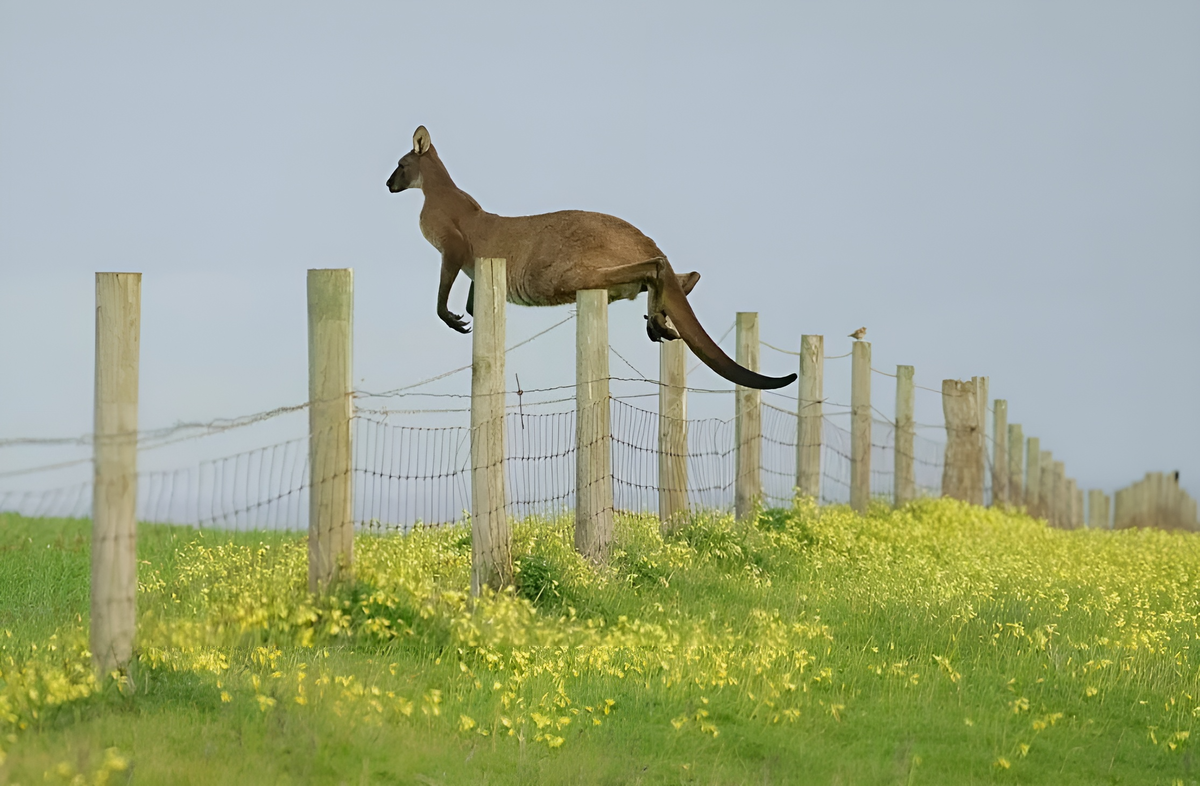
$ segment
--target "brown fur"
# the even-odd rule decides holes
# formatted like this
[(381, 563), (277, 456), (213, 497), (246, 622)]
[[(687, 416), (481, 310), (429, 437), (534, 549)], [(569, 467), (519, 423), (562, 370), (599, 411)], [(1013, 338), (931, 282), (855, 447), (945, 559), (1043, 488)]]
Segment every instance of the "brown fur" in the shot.
[(463, 333), (470, 331), (460, 315), (449, 312), (448, 299), (451, 287), (460, 270), (473, 279), (475, 257), (506, 258), (508, 301), (519, 305), (544, 306), (571, 303), (579, 290), (607, 289), (610, 300), (635, 297), (642, 291), (649, 292), (647, 331), (654, 341), (682, 338), (703, 362), (723, 377), (745, 387), (768, 389), (785, 386), (795, 380), (794, 374), (779, 378), (767, 377), (736, 364), (705, 332), (685, 298), (700, 277), (695, 273), (676, 275), (658, 245), (632, 225), (608, 214), (571, 210), (531, 216), (505, 217), (485, 212), (473, 198), (454, 184), (422, 125), (414, 134), (414, 148), (401, 159), (386, 185), (393, 193), (419, 187), (426, 197), (419, 221), (423, 235), (443, 255), (437, 306), (438, 315), (453, 328)]

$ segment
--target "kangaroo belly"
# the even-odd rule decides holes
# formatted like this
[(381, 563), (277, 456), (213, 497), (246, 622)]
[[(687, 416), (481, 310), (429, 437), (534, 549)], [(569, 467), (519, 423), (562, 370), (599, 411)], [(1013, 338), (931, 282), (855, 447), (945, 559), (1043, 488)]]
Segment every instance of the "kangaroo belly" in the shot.
[[(572, 280), (572, 275), (563, 275), (563, 271), (558, 271), (542, 269), (538, 275), (526, 275), (529, 271), (525, 269), (509, 275), (507, 299), (512, 304), (526, 306), (550, 306), (574, 303), (576, 299), (576, 294), (581, 288), (578, 283)], [(645, 289), (641, 283), (626, 283), (607, 287), (609, 302), (621, 299), (634, 300)], [(576, 272), (568, 267), (567, 272), (572, 273)]]

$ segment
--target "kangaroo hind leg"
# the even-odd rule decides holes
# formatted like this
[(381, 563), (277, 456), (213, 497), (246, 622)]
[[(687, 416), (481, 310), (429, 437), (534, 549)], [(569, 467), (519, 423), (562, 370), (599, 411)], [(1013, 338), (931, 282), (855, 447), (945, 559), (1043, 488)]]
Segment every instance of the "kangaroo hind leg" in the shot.
[[(647, 332), (652, 341), (674, 340), (681, 338), (666, 312), (661, 291), (656, 298), (655, 292), (652, 288), (648, 304), (647, 323)], [(675, 276), (686, 297), (692, 291), (700, 279), (700, 275), (697, 271), (683, 274), (668, 273)]]
[[(672, 340), (680, 337), (666, 315), (663, 300), (665, 277), (676, 275), (665, 258), (658, 257), (649, 260), (614, 267), (588, 270), (576, 283), (576, 290), (597, 289), (608, 289), (625, 285), (638, 284), (648, 290), (647, 332), (652, 341)], [(699, 274), (688, 274), (693, 287)]]

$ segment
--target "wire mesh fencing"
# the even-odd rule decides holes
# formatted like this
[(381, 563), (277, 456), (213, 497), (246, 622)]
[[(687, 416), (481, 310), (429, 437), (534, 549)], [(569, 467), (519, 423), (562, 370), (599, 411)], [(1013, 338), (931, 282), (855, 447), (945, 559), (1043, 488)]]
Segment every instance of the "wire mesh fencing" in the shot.
[[(466, 408), (450, 411), (451, 426), (423, 426), (419, 413), (383, 410), (360, 411), (351, 419), (353, 522), (359, 530), (383, 532), (464, 521), (471, 509), (471, 431)], [(137, 519), (142, 522), (181, 525), (232, 532), (301, 532), (307, 529), (311, 490), (309, 436), (299, 436), (178, 467), (158, 468), (151, 451), (140, 452), (137, 488)], [(612, 504), (619, 511), (655, 513), (664, 489), (685, 493), (688, 508), (730, 510), (734, 504), (736, 437), (735, 418), (688, 418), (682, 425), (686, 432), (686, 481), (660, 477), (659, 438), (663, 423), (644, 395), (610, 399)], [(576, 415), (567, 398), (556, 412), (531, 411), (534, 407), (510, 407), (505, 415), (505, 456), (506, 514), (515, 518), (571, 512), (575, 507)], [(796, 490), (797, 412), (766, 403), (762, 405), (761, 469), (764, 505), (790, 506)], [(9, 488), (0, 491), (0, 510), (36, 518), (88, 518), (92, 504), (92, 481), (84, 480), (49, 488), (11, 488), (29, 477), (7, 478)], [(850, 432), (837, 422), (846, 413), (835, 413), (823, 418), (820, 503), (833, 505), (849, 502)], [(894, 492), (894, 426), (884, 419), (872, 423), (871, 494), (889, 500)], [(918, 494), (937, 495), (941, 483), (941, 444), (920, 436), (913, 441)]]

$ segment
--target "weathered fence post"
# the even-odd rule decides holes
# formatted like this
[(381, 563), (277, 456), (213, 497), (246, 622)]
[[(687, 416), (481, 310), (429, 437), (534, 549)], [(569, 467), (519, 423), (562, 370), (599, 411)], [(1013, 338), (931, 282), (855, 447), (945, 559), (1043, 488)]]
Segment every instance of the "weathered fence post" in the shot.
[(988, 459), (986, 434), (987, 430), (988, 398), (988, 377), (972, 377), (975, 387), (975, 399), (978, 410), (977, 456), (978, 472), (983, 485), (978, 504), (985, 504), (990, 477), (988, 470)]
[(1008, 449), (1009, 503), (1014, 506), (1022, 506), (1025, 500), (1024, 481), (1024, 438), (1021, 424), (1010, 424), (1008, 430)]
[(480, 258), (475, 260), (475, 293), (472, 332), (471, 432), (472, 552), (471, 593), (477, 597), (486, 586), (498, 591), (512, 582), (511, 534), (506, 513), (505, 456), (505, 408), (506, 260), (502, 258)]
[(994, 425), (993, 429), (994, 439), (992, 494), (992, 507), (1010, 505), (1008, 472), (1009, 466), (1008, 443), (1007, 400), (998, 399), (993, 402)]
[(914, 366), (898, 365), (896, 375), (895, 433), (894, 440), (895, 504), (899, 507), (915, 498), (914, 444), (915, 431), (914, 408)]
[(613, 495), (611, 459), (609, 368), (608, 295), (607, 290), (582, 290), (577, 293), (577, 381), (576, 385), (577, 409), (577, 447), (575, 547), (580, 554), (596, 564), (606, 561), (609, 555), (613, 534)]
[(1029, 437), (1026, 441), (1026, 468), (1025, 503), (1028, 514), (1035, 517), (1039, 515), (1041, 500), (1041, 464), (1040, 437)]
[(1169, 522), (1168, 527), (1173, 528), (1184, 528), (1183, 511), (1183, 495), (1177, 481), (1172, 473), (1164, 473), (1166, 515)]
[(867, 511), (870, 499), (872, 411), (871, 406), (871, 343), (855, 340), (852, 349), (851, 433), (850, 503), (853, 510), (863, 513)]
[(1109, 529), (1109, 509), (1110, 501), (1108, 496), (1101, 489), (1091, 489), (1088, 493), (1088, 527), (1092, 529)]
[(945, 453), (942, 488), (942, 495), (979, 505), (983, 504), (983, 468), (979, 461), (980, 410), (976, 399), (978, 378), (969, 382), (954, 380), (944, 380), (942, 386), (942, 400), (947, 440)]
[(314, 593), (351, 574), (353, 561), (351, 418), (352, 414), (352, 355), (353, 271), (349, 269), (309, 269), (307, 276), (309, 382), (309, 451), (310, 497), (308, 542), (309, 562), (309, 591)]
[(1133, 527), (1147, 527), (1146, 502), (1147, 479), (1141, 479), (1130, 486), (1128, 499), (1129, 513), (1126, 526)]
[(1143, 480), (1139, 485), (1139, 508), (1141, 521), (1140, 526), (1145, 527), (1153, 527), (1156, 522), (1156, 510), (1157, 496), (1152, 472), (1148, 472)]
[(660, 345), (659, 431), (658, 439), (659, 513), (664, 532), (679, 522), (679, 514), (687, 509), (687, 486), (688, 482), (687, 461), (688, 444), (686, 412), (686, 368), (687, 348), (683, 340), (663, 341)]
[(94, 425), (94, 474), (92, 531), (90, 647), (96, 669), (102, 676), (126, 667), (131, 659), (136, 629), (137, 562), (136, 557), (137, 448), (140, 340), (141, 273), (96, 273)]
[(821, 455), (823, 420), (823, 335), (802, 335), (799, 365), (797, 457), (797, 471), (796, 484), (798, 492), (819, 500), (820, 496)]
[(1051, 451), (1041, 451), (1039, 459), (1040, 468), (1039, 491), (1038, 497), (1039, 501), (1037, 516), (1051, 521), (1054, 508), (1054, 464)]
[(1147, 474), (1149, 494), (1148, 492), (1149, 505), (1147, 505), (1149, 522), (1149, 526), (1164, 527), (1164, 517), (1165, 507), (1163, 503), (1164, 493), (1163, 474), (1159, 472), (1152, 472)]
[(1072, 478), (1063, 478), (1064, 501), (1062, 514), (1063, 518), (1062, 527), (1066, 529), (1072, 529), (1076, 527), (1077, 514), (1076, 505), (1078, 501), (1076, 493), (1077, 489), (1076, 481)]
[(1079, 487), (1074, 478), (1067, 478), (1064, 482), (1066, 486), (1066, 497), (1063, 514), (1063, 529), (1074, 529), (1085, 525), (1081, 523), (1084, 518), (1084, 503), (1079, 495)]
[[(761, 480), (762, 442), (761, 411), (761, 390), (736, 386), (735, 432), (735, 515), (740, 520), (752, 515), (761, 498), (762, 489)], [(758, 317), (757, 312), (738, 312), (736, 318), (736, 359), (739, 364), (753, 371), (759, 371), (759, 353), (760, 349)]]
[(1057, 468), (1058, 462), (1052, 458), (1048, 461), (1043, 460), (1043, 475), (1048, 477), (1048, 489), (1042, 489), (1046, 492), (1044, 501), (1044, 517), (1052, 526), (1056, 524), (1059, 506), (1061, 502), (1059, 494)]
[(1054, 482), (1053, 498), (1054, 502), (1050, 518), (1052, 523), (1061, 528), (1066, 528), (1070, 505), (1066, 480), (1064, 462), (1055, 460), (1053, 465), (1054, 469), (1053, 484)]

